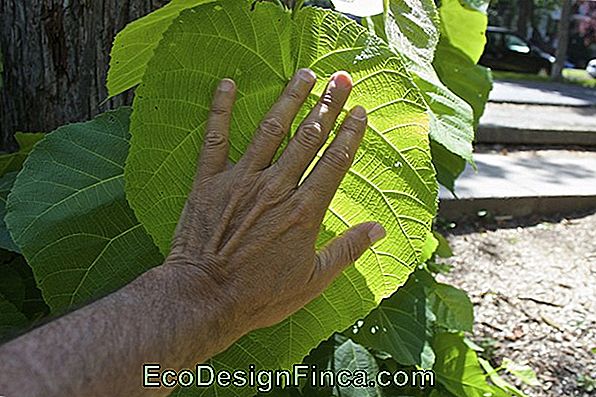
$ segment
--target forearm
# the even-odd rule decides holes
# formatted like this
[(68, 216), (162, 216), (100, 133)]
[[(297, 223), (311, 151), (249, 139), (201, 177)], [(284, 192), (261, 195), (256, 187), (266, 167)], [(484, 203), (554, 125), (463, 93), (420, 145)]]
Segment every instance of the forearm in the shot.
[(236, 338), (227, 330), (224, 338), (219, 310), (206, 300), (197, 300), (197, 296), (187, 299), (189, 295), (202, 293), (188, 290), (186, 280), (193, 274), (182, 274), (177, 267), (164, 265), (151, 270), (120, 290), (96, 302), (34, 330), (0, 347), (0, 392), (7, 397), (18, 396), (51, 396), (80, 395), (91, 396), (122, 395), (130, 396), (167, 395), (172, 390), (142, 387), (143, 363), (158, 363), (164, 368), (181, 369), (205, 360), (226, 347)]

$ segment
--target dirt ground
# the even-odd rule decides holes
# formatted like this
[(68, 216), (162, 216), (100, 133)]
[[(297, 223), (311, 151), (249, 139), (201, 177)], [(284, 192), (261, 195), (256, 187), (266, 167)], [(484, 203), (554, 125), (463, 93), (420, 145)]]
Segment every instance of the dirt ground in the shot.
[[(520, 363), (527, 363), (535, 370), (541, 385), (532, 387), (523, 385), (519, 387), (531, 397), (596, 396), (596, 390), (589, 391), (596, 386), (596, 333), (596, 214), (584, 215), (569, 219), (524, 220), (522, 225), (512, 222), (491, 227), (468, 224), (458, 225), (446, 233), (455, 255), (444, 262), (454, 266), (452, 272), (439, 278), (468, 291), (475, 307), (476, 325), (473, 340), (485, 348), (483, 355), (498, 366), (505, 357)], [(506, 379), (519, 386), (512, 378)]]

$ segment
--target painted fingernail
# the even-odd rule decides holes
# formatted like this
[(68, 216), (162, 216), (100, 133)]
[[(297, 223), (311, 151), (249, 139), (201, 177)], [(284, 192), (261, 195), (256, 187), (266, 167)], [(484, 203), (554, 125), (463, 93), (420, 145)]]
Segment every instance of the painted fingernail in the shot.
[(370, 240), (373, 244), (381, 240), (381, 239), (385, 238), (386, 234), (386, 232), (384, 228), (379, 224), (374, 224), (369, 231), (368, 234)]
[(308, 83), (313, 83), (316, 79), (316, 74), (311, 70), (307, 68), (303, 68), (305, 69), (300, 69), (297, 73), (299, 78)]
[(235, 86), (235, 83), (230, 79), (222, 79), (219, 84), (218, 89), (223, 92), (229, 92), (233, 90)]
[(352, 84), (352, 80), (350, 74), (344, 71), (339, 71), (341, 72), (337, 72), (332, 76), (330, 85), (334, 85), (334, 86), (342, 89), (346, 89), (351, 88)]
[(352, 109), (350, 113), (351, 117), (352, 117), (357, 120), (362, 121), (366, 120), (367, 116), (367, 113), (365, 109), (361, 106), (357, 106)]

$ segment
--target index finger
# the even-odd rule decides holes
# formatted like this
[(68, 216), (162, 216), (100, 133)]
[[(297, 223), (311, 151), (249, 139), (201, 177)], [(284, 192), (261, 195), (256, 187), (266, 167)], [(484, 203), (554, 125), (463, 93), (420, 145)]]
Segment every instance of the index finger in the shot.
[(367, 118), (365, 109), (361, 106), (357, 106), (347, 115), (332, 143), (329, 145), (311, 173), (300, 187), (299, 191), (308, 192), (309, 196), (314, 197), (315, 205), (318, 210), (325, 211), (328, 207), (340, 184), (347, 172), (351, 166), (366, 129), (367, 123)]

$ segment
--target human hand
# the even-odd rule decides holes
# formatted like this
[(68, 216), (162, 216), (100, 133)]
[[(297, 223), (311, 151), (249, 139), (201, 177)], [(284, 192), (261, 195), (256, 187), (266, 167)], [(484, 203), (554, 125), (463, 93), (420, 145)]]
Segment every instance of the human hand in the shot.
[(373, 222), (357, 225), (319, 251), (315, 252), (315, 244), (324, 215), (341, 181), (351, 165), (366, 128), (366, 111), (361, 107), (356, 107), (347, 115), (336, 136), (307, 178), (300, 184), (303, 175), (325, 142), (351, 91), (352, 81), (348, 73), (340, 72), (333, 75), (321, 99), (302, 123), (277, 162), (273, 159), (282, 141), (288, 133), (294, 119), (315, 84), (316, 77), (312, 71), (303, 68), (292, 79), (279, 99), (262, 121), (249, 148), (237, 164), (232, 166), (228, 161), (228, 134), (236, 89), (233, 81), (226, 79), (221, 81), (215, 94), (205, 133), (204, 145), (199, 160), (196, 179), (176, 231), (171, 252), (165, 264), (180, 268), (189, 282), (191, 298), (207, 299), (224, 313), (226, 328), (238, 337), (252, 330), (276, 324), (301, 308), (324, 291), (336, 276), (363, 254), (370, 245), (386, 236), (382, 226)]

